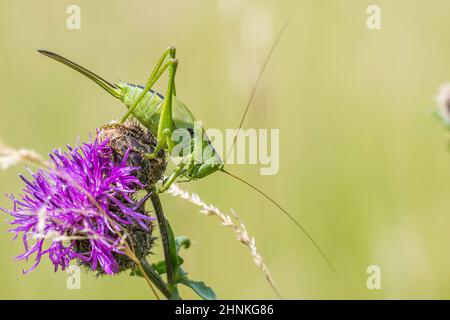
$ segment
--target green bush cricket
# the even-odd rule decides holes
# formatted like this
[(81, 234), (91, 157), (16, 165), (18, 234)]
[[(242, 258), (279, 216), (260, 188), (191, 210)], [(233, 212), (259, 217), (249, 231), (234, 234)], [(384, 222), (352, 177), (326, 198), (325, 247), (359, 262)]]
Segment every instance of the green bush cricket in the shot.
[[(193, 132), (196, 119), (186, 105), (176, 96), (175, 77), (178, 64), (175, 47), (169, 47), (162, 54), (149, 78), (144, 86), (137, 85), (125, 82), (113, 83), (107, 81), (84, 67), (57, 54), (46, 50), (37, 50), (42, 54), (62, 63), (86, 76), (124, 104), (128, 110), (121, 119), (122, 124), (132, 115), (157, 138), (157, 145), (153, 153), (144, 156), (151, 158), (161, 149), (171, 152), (177, 142), (172, 139), (172, 133), (177, 129), (186, 129), (190, 132)], [(224, 170), (225, 163), (217, 153), (206, 135), (202, 135), (199, 140), (193, 144), (201, 146), (202, 154), (210, 154), (199, 163), (193, 160), (194, 149), (187, 157), (191, 157), (180, 162), (158, 189), (158, 192), (165, 192), (178, 178), (183, 177), (190, 181), (200, 179), (220, 171), (244, 183), (269, 200), (293, 221), (309, 239), (317, 249), (336, 275), (338, 275), (336, 270), (324, 252), (302, 225), (279, 204), (265, 193), (246, 181)], [(262, 74), (273, 51), (287, 25), (285, 25), (276, 38), (264, 62), (257, 79), (239, 126), (241, 128)], [(153, 86), (165, 71), (168, 71), (168, 84), (165, 96), (153, 90)]]

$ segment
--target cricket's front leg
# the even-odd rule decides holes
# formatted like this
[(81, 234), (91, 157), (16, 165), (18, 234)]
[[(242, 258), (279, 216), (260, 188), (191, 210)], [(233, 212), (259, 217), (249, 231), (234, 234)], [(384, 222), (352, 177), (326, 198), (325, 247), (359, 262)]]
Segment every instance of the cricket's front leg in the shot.
[(176, 179), (181, 175), (182, 171), (185, 166), (185, 162), (181, 162), (171, 173), (170, 175), (157, 190), (158, 193), (162, 193), (168, 190), (173, 183), (175, 183)]

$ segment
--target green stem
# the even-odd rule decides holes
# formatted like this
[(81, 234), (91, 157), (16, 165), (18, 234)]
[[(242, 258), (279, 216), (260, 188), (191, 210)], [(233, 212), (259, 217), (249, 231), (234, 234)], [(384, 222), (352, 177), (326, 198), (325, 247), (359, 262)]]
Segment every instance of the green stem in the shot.
[(148, 190), (151, 194), (150, 198), (152, 202), (157, 218), (159, 226), (161, 236), (162, 240), (164, 255), (166, 265), (167, 281), (171, 286), (174, 281), (174, 262), (170, 250), (170, 246), (168, 233), (168, 229), (166, 220), (159, 197), (153, 187), (152, 189)]
[(171, 299), (171, 292), (164, 281), (162, 279), (159, 274), (155, 271), (147, 261), (144, 257), (143, 259), (140, 260), (142, 267), (144, 270), (147, 276), (151, 281), (167, 299)]

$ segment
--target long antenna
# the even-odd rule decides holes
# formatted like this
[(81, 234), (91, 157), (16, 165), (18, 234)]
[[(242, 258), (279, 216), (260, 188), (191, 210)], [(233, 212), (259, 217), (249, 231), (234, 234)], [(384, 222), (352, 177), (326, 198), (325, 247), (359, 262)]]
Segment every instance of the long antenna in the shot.
[(289, 23), (289, 21), (287, 21), (282, 28), (278, 34), (270, 50), (267, 55), (263, 64), (262, 68), (261, 68), (254, 86), (253, 87), (251, 94), (246, 106), (244, 113), (242, 117), (236, 134), (230, 149), (226, 157), (225, 162), (226, 163), (230, 155), (234, 145), (236, 143), (237, 137), (242, 127), (250, 106), (256, 92), (259, 83), (261, 79), (265, 69), (271, 57), (273, 52), (277, 45), (286, 28), (288, 27)]
[(331, 262), (328, 257), (325, 253), (304, 227), (286, 210), (278, 203), (269, 196), (264, 192), (243, 179), (221, 168), (221, 171), (239, 181), (245, 184), (256, 191), (267, 199), (280, 209), (289, 219), (295, 223), (297, 227), (301, 230), (312, 243), (316, 248), (337, 277), (339, 277), (339, 274), (334, 266)]

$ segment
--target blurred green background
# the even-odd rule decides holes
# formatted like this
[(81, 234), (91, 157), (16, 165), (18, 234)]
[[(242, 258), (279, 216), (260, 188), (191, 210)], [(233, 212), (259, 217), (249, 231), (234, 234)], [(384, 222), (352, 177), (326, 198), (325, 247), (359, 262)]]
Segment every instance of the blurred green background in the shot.
[[(180, 62), (177, 77), (177, 93), (207, 128), (236, 128), (258, 71), (273, 40), (286, 20), (291, 21), (268, 66), (245, 124), (246, 128), (280, 128), (280, 170), (276, 176), (260, 176), (258, 165), (233, 165), (228, 169), (265, 190), (292, 212), (306, 227), (329, 255), (341, 274), (340, 280), (335, 278), (311, 244), (273, 205), (245, 186), (220, 173), (183, 186), (223, 209), (234, 208), (245, 221), (270, 269), (282, 295), (288, 299), (324, 298), (450, 298), (450, 197), (450, 154), (447, 149), (448, 133), (429, 115), (437, 88), (450, 78), (450, 1), (406, 1), (325, 0), (249, 1), (244, 0), (112, 1), (23, 1), (1, 0), (0, 5), (0, 138), (9, 145), (34, 149), (41, 153), (86, 139), (99, 126), (122, 115), (124, 107), (88, 80), (36, 52), (38, 48), (53, 50), (75, 60), (112, 81), (145, 82), (164, 47), (176, 45)], [(195, 207), (177, 198), (162, 195), (163, 204), (176, 232), (190, 237), (195, 243), (185, 254), (186, 266), (192, 278), (202, 280), (213, 287), (220, 298), (276, 298), (248, 253), (229, 229), (220, 226), (214, 218), (202, 216)], [(47, 260), (28, 276), (21, 273), (32, 263), (14, 262), (11, 258), (23, 251), (21, 242), (12, 242), (5, 213), (0, 228), (0, 298), (80, 298), (145, 299), (153, 297), (143, 280), (125, 275), (99, 278), (83, 273), (80, 290), (67, 290), (65, 272), (54, 273)], [(23, 185), (17, 175), (25, 170), (20, 166), (0, 173), (0, 205), (10, 207), (4, 192), (19, 193)], [(369, 31), (366, 26), (366, 9), (372, 3), (381, 7), (382, 29)], [(366, 268), (373, 264), (379, 265), (382, 273), (381, 290), (368, 290)], [(68, 30), (66, 8), (71, 3), (81, 7), (81, 30)], [(188, 290), (183, 290), (184, 298), (196, 297)], [(159, 90), (165, 90), (165, 80), (158, 84)]]

